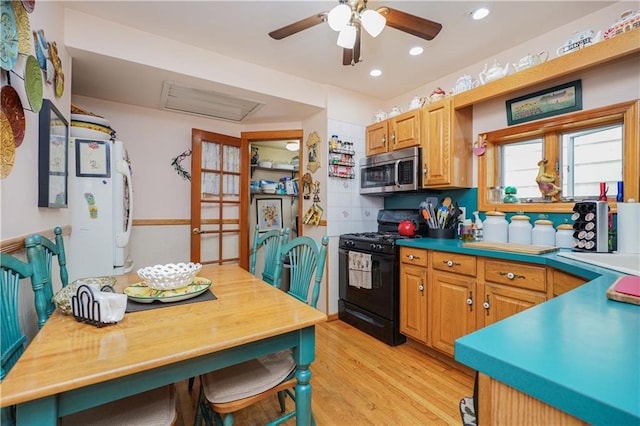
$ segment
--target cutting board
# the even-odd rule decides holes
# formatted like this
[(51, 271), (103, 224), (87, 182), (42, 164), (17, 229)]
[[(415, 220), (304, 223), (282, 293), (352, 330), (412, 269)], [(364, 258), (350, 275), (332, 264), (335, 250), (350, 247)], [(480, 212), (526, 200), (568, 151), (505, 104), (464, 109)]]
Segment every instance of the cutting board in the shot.
[(640, 305), (640, 276), (625, 276), (618, 279), (606, 292), (607, 298), (616, 301)]
[(551, 246), (529, 245), (525, 244), (507, 243), (483, 241), (479, 241), (477, 242), (469, 242), (463, 243), (463, 247), (490, 250), (494, 250), (530, 254), (540, 254), (557, 251), (558, 247)]

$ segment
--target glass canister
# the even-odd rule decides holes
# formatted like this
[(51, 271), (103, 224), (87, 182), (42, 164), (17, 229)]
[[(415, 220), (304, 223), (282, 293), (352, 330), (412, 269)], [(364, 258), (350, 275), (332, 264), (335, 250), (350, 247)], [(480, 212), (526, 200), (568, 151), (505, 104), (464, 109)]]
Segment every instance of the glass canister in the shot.
[(565, 248), (569, 249), (573, 248), (574, 244), (574, 237), (573, 239), (574, 229), (572, 224), (566, 223), (557, 226), (555, 245), (560, 248)]
[(532, 244), (532, 226), (530, 222), (530, 218), (528, 216), (521, 214), (517, 214), (512, 217), (508, 229), (508, 243), (527, 244)]
[(490, 211), (486, 213), (486, 218), (483, 224), (483, 235), (484, 241), (503, 242), (507, 243), (508, 237), (508, 224), (505, 213), (497, 211)]
[(539, 219), (534, 222), (535, 226), (533, 227), (531, 235), (531, 240), (533, 245), (551, 246), (555, 246), (555, 240), (556, 232), (553, 226), (553, 222), (549, 220), (545, 219)]

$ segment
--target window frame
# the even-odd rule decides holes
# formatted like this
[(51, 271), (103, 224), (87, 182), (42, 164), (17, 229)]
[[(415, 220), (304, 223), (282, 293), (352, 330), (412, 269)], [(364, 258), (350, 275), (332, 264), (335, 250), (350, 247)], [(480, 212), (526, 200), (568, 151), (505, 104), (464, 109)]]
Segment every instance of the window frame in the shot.
[[(639, 200), (640, 182), (640, 100), (636, 100), (585, 111), (563, 115), (480, 134), (478, 140), (485, 140), (487, 144), (484, 155), (478, 157), (478, 209), (482, 211), (498, 210), (504, 212), (539, 212), (562, 213), (571, 212), (575, 202), (543, 202), (521, 203), (489, 203), (488, 198), (488, 188), (499, 185), (499, 146), (506, 144), (519, 142), (537, 137), (543, 137), (543, 152), (550, 165), (554, 165), (561, 155), (560, 134), (589, 127), (618, 123), (623, 124), (623, 166), (624, 198)], [(616, 193), (607, 198), (612, 211), (616, 213)]]

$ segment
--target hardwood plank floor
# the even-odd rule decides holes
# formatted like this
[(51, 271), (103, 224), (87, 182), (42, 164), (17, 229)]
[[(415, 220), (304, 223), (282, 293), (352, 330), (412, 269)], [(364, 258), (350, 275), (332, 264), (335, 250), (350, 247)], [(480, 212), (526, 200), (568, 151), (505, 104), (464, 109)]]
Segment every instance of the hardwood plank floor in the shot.
[[(313, 412), (318, 425), (347, 425), (352, 426), (371, 425), (461, 425), (458, 405), (461, 398), (472, 394), (473, 378), (469, 374), (431, 356), (408, 344), (392, 347), (377, 340), (341, 321), (337, 320), (320, 324), (316, 329), (316, 361), (312, 364)], [(277, 417), (279, 413), (277, 397), (267, 399), (236, 414), (234, 424), (244, 426), (263, 425)], [(186, 381), (178, 383), (179, 415), (178, 425), (192, 425), (194, 420), (194, 409), (199, 384), (197, 379), (193, 391), (189, 394)], [(288, 399), (288, 408), (293, 408), (293, 403)], [(285, 425), (294, 425), (296, 420), (291, 420)]]

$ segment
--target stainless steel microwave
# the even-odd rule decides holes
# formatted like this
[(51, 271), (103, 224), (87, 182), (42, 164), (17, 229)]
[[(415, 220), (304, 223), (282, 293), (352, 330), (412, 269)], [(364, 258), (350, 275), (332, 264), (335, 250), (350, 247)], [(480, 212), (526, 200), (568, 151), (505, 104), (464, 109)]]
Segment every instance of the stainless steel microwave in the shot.
[(360, 194), (386, 196), (398, 192), (414, 191), (421, 188), (421, 177), (420, 173), (421, 158), (421, 150), (417, 147), (409, 148), (371, 156), (361, 159), (360, 164)]

